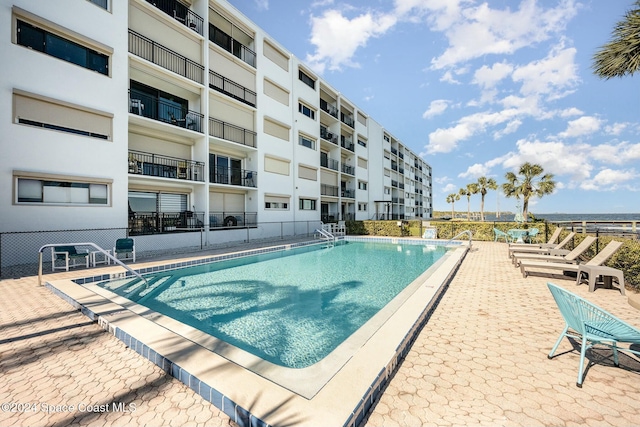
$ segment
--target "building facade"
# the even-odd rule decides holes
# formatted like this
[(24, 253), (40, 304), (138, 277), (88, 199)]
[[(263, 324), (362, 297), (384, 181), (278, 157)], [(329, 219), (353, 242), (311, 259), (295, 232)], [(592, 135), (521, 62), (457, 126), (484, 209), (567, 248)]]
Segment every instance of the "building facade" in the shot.
[(5, 62), (1, 79), (2, 152), (0, 159), (1, 196), (0, 201), (0, 232), (101, 229), (119, 229), (155, 248), (188, 243), (190, 231), (198, 231), (207, 243), (244, 238), (243, 229), (281, 227), (283, 223), (307, 224), (345, 220), (431, 218), (432, 168), (387, 130), (224, 0), (60, 0), (54, 1), (0, 0), (3, 35), (0, 44)]

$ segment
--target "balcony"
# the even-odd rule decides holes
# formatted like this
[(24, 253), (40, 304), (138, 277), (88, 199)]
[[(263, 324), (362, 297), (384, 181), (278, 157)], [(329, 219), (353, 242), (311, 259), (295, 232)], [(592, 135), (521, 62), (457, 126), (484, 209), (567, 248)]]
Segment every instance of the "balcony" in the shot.
[(333, 105), (322, 99), (320, 99), (320, 108), (321, 110), (326, 112), (330, 115), (336, 118), (338, 118), (338, 112), (337, 108)]
[(398, 171), (400, 174), (404, 174), (405, 169), (401, 167), (398, 169)]
[(210, 166), (209, 173), (209, 183), (257, 188), (257, 172), (255, 171), (234, 168)]
[(392, 147), (391, 148), (391, 152), (396, 155), (398, 154), (398, 150), (396, 148)]
[(392, 180), (391, 182), (392, 186), (393, 187), (397, 188), (398, 186), (398, 182), (396, 180)]
[(391, 169), (395, 171), (398, 171), (398, 166), (396, 162), (392, 161), (391, 162)]
[(145, 0), (177, 21), (201, 35), (203, 35), (203, 18), (193, 12), (186, 6), (175, 0)]
[(210, 136), (219, 138), (255, 148), (256, 146), (256, 132), (233, 125), (210, 117), (209, 120), (209, 132)]
[(355, 199), (355, 189), (351, 189), (343, 188), (341, 191), (341, 193), (342, 197)]
[(129, 112), (135, 114), (158, 121), (198, 132), (202, 132), (202, 122), (204, 115), (187, 109), (182, 106), (170, 101), (150, 95), (145, 92), (133, 89), (129, 89), (130, 100), (129, 107)]
[(257, 227), (257, 212), (224, 212), (211, 212), (209, 216), (209, 225), (210, 229), (219, 228), (250, 227)]
[(340, 115), (340, 120), (348, 126), (352, 128), (354, 128), (354, 120), (352, 116), (341, 112)]
[(398, 155), (400, 159), (404, 159), (404, 154), (401, 152), (399, 152)]
[(190, 160), (161, 155), (133, 150), (129, 150), (128, 161), (128, 172), (132, 174), (195, 181), (204, 182), (204, 163)]
[(346, 136), (341, 136), (341, 147), (353, 152), (355, 151), (355, 147), (353, 142), (352, 140), (345, 137)]
[(204, 226), (204, 213), (200, 212), (187, 211), (181, 212), (130, 212), (128, 222), (130, 235), (142, 235), (159, 234), (177, 232), (199, 231)]
[(320, 162), (322, 167), (324, 167), (337, 171), (339, 170), (339, 161), (330, 158), (326, 156), (321, 156)]
[(209, 26), (209, 40), (249, 65), (255, 68), (256, 64), (256, 54), (252, 50), (245, 46), (217, 27), (210, 23)]
[(338, 141), (337, 136), (330, 132), (328, 132), (327, 128), (321, 126), (320, 131), (321, 138), (322, 138), (336, 145), (338, 145)]
[(175, 52), (132, 30), (129, 30), (129, 52), (164, 68), (175, 73), (201, 84), (203, 83), (204, 67)]
[(405, 188), (405, 184), (403, 183), (399, 183), (398, 186), (400, 189), (404, 189)]
[(338, 197), (339, 191), (339, 187), (325, 184), (321, 184), (321, 195), (336, 197)]
[(341, 171), (346, 174), (353, 175), (355, 175), (355, 168), (352, 166), (342, 163)]
[(210, 78), (210, 88), (218, 91), (228, 96), (253, 107), (256, 107), (256, 93), (230, 80), (225, 77), (210, 70), (209, 74)]

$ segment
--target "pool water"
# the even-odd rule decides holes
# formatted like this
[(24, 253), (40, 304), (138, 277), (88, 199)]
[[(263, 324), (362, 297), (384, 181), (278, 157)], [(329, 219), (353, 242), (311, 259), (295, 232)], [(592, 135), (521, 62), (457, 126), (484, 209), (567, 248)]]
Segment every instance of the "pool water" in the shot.
[(318, 245), (244, 257), (147, 275), (148, 285), (138, 279), (117, 280), (99, 283), (100, 286), (139, 304), (180, 321), (277, 365), (293, 368), (303, 368), (320, 361), (358, 329), (420, 275), (444, 255), (447, 249), (442, 246), (369, 242), (339, 242), (334, 246)]

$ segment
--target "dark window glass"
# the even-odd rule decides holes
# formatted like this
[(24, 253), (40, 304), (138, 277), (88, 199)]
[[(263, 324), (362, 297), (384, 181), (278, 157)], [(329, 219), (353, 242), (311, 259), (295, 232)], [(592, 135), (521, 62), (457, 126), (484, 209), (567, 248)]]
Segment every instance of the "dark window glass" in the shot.
[(44, 48), (45, 32), (28, 24), (18, 20), (18, 36), (17, 38), (18, 44), (43, 52)]
[(299, 70), (299, 79), (304, 83), (313, 89), (315, 89), (315, 81), (309, 76), (301, 70)]
[(52, 34), (47, 34), (45, 41), (46, 45), (45, 52), (50, 55), (81, 66), (86, 67), (87, 61), (87, 49), (76, 44)]

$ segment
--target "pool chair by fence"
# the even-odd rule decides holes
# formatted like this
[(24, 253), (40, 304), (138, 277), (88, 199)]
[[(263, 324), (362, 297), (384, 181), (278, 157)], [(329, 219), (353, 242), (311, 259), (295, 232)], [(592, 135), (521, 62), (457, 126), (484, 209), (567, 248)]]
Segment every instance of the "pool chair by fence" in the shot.
[(587, 251), (592, 244), (598, 239), (592, 236), (587, 236), (571, 251), (561, 249), (550, 251), (550, 254), (522, 253), (514, 252), (512, 259), (513, 263), (517, 266), (524, 260), (555, 262), (562, 262), (576, 264), (578, 263), (578, 258)]
[(564, 337), (575, 339), (580, 342), (581, 349), (579, 367), (576, 386), (581, 387), (585, 376), (584, 367), (584, 361), (587, 350), (597, 345), (604, 345), (612, 349), (615, 366), (619, 366), (618, 350), (628, 352), (640, 357), (640, 351), (629, 348), (620, 348), (617, 344), (624, 343), (635, 345), (640, 345), (640, 330), (630, 325), (599, 307), (568, 291), (552, 283), (547, 283), (548, 287), (566, 323), (563, 331), (548, 356), (549, 360), (553, 357)]
[(113, 250), (114, 257), (118, 259), (123, 254), (125, 258), (131, 257), (133, 262), (137, 261), (136, 260), (135, 241), (131, 238), (120, 238), (122, 239), (117, 239), (116, 244)]
[[(85, 250), (80, 252), (77, 250), (75, 246), (59, 246), (51, 248), (52, 254), (52, 272), (58, 269), (68, 271), (70, 267), (75, 267), (83, 264), (87, 269), (89, 266), (89, 262), (90, 256), (89, 252)], [(59, 266), (55, 266), (57, 261), (62, 263), (63, 265)]]
[(510, 244), (510, 250), (518, 248), (553, 248), (557, 246), (556, 242), (560, 236), (563, 229), (562, 227), (556, 227), (555, 231), (550, 237), (547, 243), (538, 243), (534, 244), (526, 243), (514, 243)]
[(509, 243), (513, 241), (512, 240), (510, 236), (506, 233), (496, 228), (493, 229), (494, 233), (494, 242), (500, 240), (500, 239), (504, 239), (505, 243)]
[(520, 244), (511, 244), (509, 247), (509, 256), (512, 257), (516, 254), (521, 253), (553, 254), (560, 255), (570, 252), (563, 247), (575, 236), (576, 232), (570, 232), (561, 242), (556, 245), (547, 246), (547, 244), (540, 245)]

